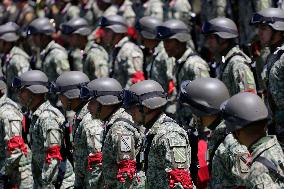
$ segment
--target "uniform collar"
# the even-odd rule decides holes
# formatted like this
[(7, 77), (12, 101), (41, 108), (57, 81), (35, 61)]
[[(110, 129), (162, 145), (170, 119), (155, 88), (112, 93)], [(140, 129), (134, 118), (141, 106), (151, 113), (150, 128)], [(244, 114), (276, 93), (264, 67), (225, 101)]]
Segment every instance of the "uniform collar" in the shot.
[(188, 58), (190, 54), (194, 53), (194, 51), (189, 47), (184, 53), (181, 58), (176, 61), (178, 65), (179, 64), (180, 64), (186, 61), (187, 61)]
[(128, 42), (129, 42), (129, 38), (126, 36), (122, 38), (115, 46), (115, 48), (120, 48), (125, 44)]

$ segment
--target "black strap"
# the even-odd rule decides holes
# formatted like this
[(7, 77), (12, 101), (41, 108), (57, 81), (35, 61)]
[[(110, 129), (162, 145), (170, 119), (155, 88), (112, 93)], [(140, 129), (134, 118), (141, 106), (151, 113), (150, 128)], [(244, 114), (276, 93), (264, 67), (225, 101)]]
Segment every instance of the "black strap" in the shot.
[(180, 84), (178, 80), (178, 75), (186, 62), (189, 57), (199, 55), (195, 52), (193, 52), (189, 54), (184, 61), (180, 62), (178, 65), (175, 75), (177, 83), (177, 89), (179, 89)]
[(41, 58), (42, 64), (44, 62), (47, 57), (53, 50), (57, 49), (62, 50), (60, 47), (55, 46), (55, 47), (48, 49), (49, 50), (45, 53), (44, 54)]
[(224, 71), (227, 66), (227, 65), (232, 58), (238, 55), (239, 56), (241, 56), (245, 58), (244, 54), (243, 54), (240, 52), (236, 52), (234, 53), (230, 56), (229, 56), (225, 62), (223, 63), (224, 65), (225, 66), (221, 67), (221, 76), (220, 74), (221, 77), (220, 78), (222, 79)]
[(284, 176), (281, 174), (279, 172), (276, 166), (271, 161), (264, 157), (260, 156), (256, 158), (255, 161), (260, 163), (264, 165), (264, 166), (268, 168), (269, 171), (276, 175), (277, 179), (282, 181), (283, 183), (284, 181)]

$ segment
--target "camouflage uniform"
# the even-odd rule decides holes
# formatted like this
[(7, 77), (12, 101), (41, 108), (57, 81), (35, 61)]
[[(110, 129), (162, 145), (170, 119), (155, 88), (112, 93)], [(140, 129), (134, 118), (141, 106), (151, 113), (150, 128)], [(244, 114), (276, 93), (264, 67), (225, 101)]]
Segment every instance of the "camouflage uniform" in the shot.
[[(50, 154), (52, 150), (51, 149), (58, 146), (60, 147), (63, 139), (61, 126), (65, 120), (63, 115), (47, 101), (45, 103), (41, 104), (33, 114), (32, 114), (30, 130), (32, 151), (32, 167), (34, 182), (34, 188), (52, 187), (52, 183), (56, 182), (59, 175), (64, 177), (62, 184), (60, 188), (72, 188), (74, 185), (74, 181), (75, 177), (73, 171), (72, 165), (68, 160), (64, 160), (60, 161), (61, 157), (59, 154)], [(61, 173), (61, 171), (65, 171), (65, 173)]]
[(74, 48), (76, 49), (72, 49), (69, 51), (69, 55), (68, 57), (70, 65), (70, 70), (73, 71), (83, 71), (83, 51), (78, 48)]
[(143, 66), (143, 53), (141, 49), (136, 45), (134, 43), (130, 42), (128, 37), (125, 37), (119, 41), (112, 53), (112, 60), (109, 62), (112, 62), (112, 69), (113, 74), (112, 77), (116, 79), (121, 83), (122, 87), (128, 87), (132, 84), (136, 82), (133, 80), (135, 76), (138, 72), (142, 72)]
[(42, 70), (47, 76), (50, 82), (51, 81), (55, 81), (58, 76), (65, 71), (69, 71), (70, 69), (69, 63), (68, 61), (68, 57), (67, 53), (63, 47), (53, 41), (51, 41), (47, 46), (41, 53), (42, 69)]
[[(145, 158), (149, 159), (148, 160), (145, 165), (147, 166), (146, 175), (146, 188), (152, 189), (161, 188), (169, 188), (169, 180), (168, 175), (172, 170), (176, 169), (189, 171), (190, 161), (191, 163), (190, 155), (190, 151), (191, 151), (188, 139), (187, 134), (182, 128), (171, 119), (164, 114), (162, 114), (153, 125), (146, 134), (146, 143), (150, 143), (150, 149), (147, 155), (144, 150)], [(183, 188), (179, 183), (177, 188)], [(151, 143), (149, 140), (150, 137), (153, 138)]]
[[(117, 189), (123, 187), (125, 188), (138, 187), (139, 183), (137, 177), (134, 176), (133, 180), (131, 185), (127, 180), (124, 184), (119, 182), (117, 178), (119, 171), (119, 167), (121, 163), (125, 160), (135, 160), (139, 152), (140, 148), (142, 144), (143, 134), (140, 127), (138, 128), (129, 122), (133, 123), (132, 118), (129, 114), (125, 112), (125, 110), (121, 108), (116, 112), (112, 115), (107, 124), (106, 129), (104, 133), (105, 138), (103, 142), (103, 165), (102, 172), (105, 184), (107, 188)], [(128, 122), (122, 120), (118, 120), (122, 118), (130, 121)]]
[(264, 78), (265, 80), (266, 76), (263, 77), (262, 72), (263, 74), (263, 70), (266, 66), (266, 62), (267, 58), (270, 53), (270, 51), (269, 47), (262, 47), (260, 50), (260, 56), (256, 58), (255, 62), (256, 66), (256, 81), (258, 85), (258, 91), (262, 92), (267, 89), (267, 88)]
[(32, 188), (33, 181), (31, 169), (31, 153), (24, 141), (22, 137), (22, 122), (23, 116), (19, 108), (16, 103), (11, 100), (4, 95), (0, 99), (0, 149), (1, 153), (0, 162), (0, 173), (8, 177), (8, 181), (11, 187), (16, 187), (24, 189)]
[(124, 0), (123, 4), (122, 5), (118, 7), (117, 5), (113, 5), (109, 7), (109, 15), (119, 15), (125, 18), (126, 21), (128, 26), (131, 27), (133, 27), (135, 24), (136, 19), (136, 15), (132, 7), (132, 3), (133, 4), (130, 0)]
[(244, 186), (244, 177), (249, 169), (243, 160), (248, 158), (249, 152), (245, 146), (239, 144), (232, 134), (228, 134), (225, 139), (219, 146), (214, 155), (212, 163), (212, 172), (211, 179), (209, 183), (209, 188), (216, 189), (231, 189), (237, 186)]
[[(275, 102), (274, 106), (276, 107), (270, 107), (275, 110), (274, 114), (274, 118), (276, 123), (276, 133), (280, 133), (284, 131), (283, 127), (284, 125), (284, 94), (283, 83), (284, 85), (283, 79), (284, 59), (284, 55), (282, 54), (280, 58), (272, 65), (268, 62), (267, 68), (268, 82), (268, 91), (272, 98), (271, 101)], [(283, 45), (277, 50), (282, 50), (284, 49), (284, 45)], [(272, 102), (270, 105), (273, 106)], [(277, 52), (273, 53), (276, 54)]]
[(97, 13), (95, 9), (96, 5), (95, 1), (93, 0), (88, 0), (87, 4), (85, 5), (81, 5), (80, 10), (79, 16), (84, 18), (89, 22), (87, 23), (91, 26), (95, 26), (93, 25), (96, 24), (98, 18), (100, 18), (96, 16)]
[(135, 4), (134, 10), (137, 15), (136, 14), (137, 19), (136, 17), (137, 20), (145, 16), (150, 16), (155, 17), (163, 21), (164, 17), (163, 8), (163, 4), (161, 0), (149, 0), (144, 3)]
[(4, 75), (5, 75), (8, 88), (8, 95), (14, 100), (18, 99), (17, 98), (14, 93), (13, 89), (10, 87), (14, 78), (14, 77), (19, 76), (30, 69), (30, 62), (29, 64), (30, 59), (29, 55), (20, 48), (16, 46), (10, 50), (9, 54), (6, 55), (6, 59), (4, 63), (3, 70)]
[(147, 69), (146, 67), (147, 75), (148, 79), (154, 80), (161, 84), (165, 91), (168, 91), (168, 85), (169, 81), (172, 77), (171, 76), (174, 63), (174, 58), (170, 57), (169, 58), (164, 48), (163, 42), (160, 42), (156, 48), (154, 50), (153, 56), (151, 55), (150, 57), (146, 57), (146, 59)]
[(173, 68), (173, 81), (175, 86), (175, 90), (170, 100), (171, 100), (171, 104), (174, 103), (166, 110), (169, 112), (174, 112), (172, 113), (178, 112), (177, 115), (177, 120), (184, 124), (189, 122), (188, 121), (190, 120), (184, 120), (186, 119), (190, 119), (191, 117), (191, 112), (188, 106), (183, 106), (179, 103), (176, 104), (176, 97), (179, 92), (179, 88), (182, 81), (189, 80), (193, 80), (197, 78), (208, 77), (209, 77), (209, 67), (207, 63), (200, 57), (196, 54), (195, 54), (191, 48), (188, 48), (179, 60), (176, 60), (175, 64)]
[(101, 151), (101, 143), (103, 130), (102, 125), (103, 125), (101, 121), (96, 119), (92, 119), (92, 116), (88, 112), (86, 104), (81, 110), (77, 111), (75, 116), (74, 123), (73, 133), (74, 143), (74, 160), (75, 164), (74, 167), (74, 171), (76, 176), (75, 183), (75, 187), (81, 187), (83, 186), (87, 188), (91, 188), (93, 187), (97, 188), (101, 188), (101, 182), (100, 178), (101, 172), (101, 167), (96, 164), (92, 164), (89, 159), (90, 155)]
[(222, 57), (221, 69), (221, 73), (220, 74), (219, 79), (223, 81), (227, 87), (231, 95), (237, 94), (237, 93), (246, 91), (249, 92), (256, 92), (256, 88), (253, 74), (248, 64), (252, 63), (251, 62), (251, 59), (246, 55), (236, 46), (231, 49), (224, 57)]
[(222, 17), (226, 16), (226, 8), (227, 4), (226, 0), (203, 0), (201, 4), (201, 16), (203, 21), (205, 21), (218, 17)]
[(264, 158), (271, 162), (275, 167), (275, 168), (282, 177), (283, 179), (284, 172), (283, 166), (284, 160), (284, 155), (282, 150), (275, 136), (267, 136), (262, 138), (252, 145), (249, 149), (251, 153), (252, 159), (252, 164), (248, 173), (246, 177), (246, 187), (249, 188), (262, 189), (271, 188), (279, 189), (284, 187), (284, 180), (279, 179), (279, 175), (275, 175), (270, 169), (263, 164), (256, 160), (260, 157)]
[(85, 49), (84, 51), (83, 58), (83, 72), (92, 80), (97, 78), (106, 77), (108, 76), (108, 69), (109, 71), (108, 62), (109, 58), (108, 54), (105, 49), (101, 46), (93, 42), (90, 43), (92, 44), (88, 44)]

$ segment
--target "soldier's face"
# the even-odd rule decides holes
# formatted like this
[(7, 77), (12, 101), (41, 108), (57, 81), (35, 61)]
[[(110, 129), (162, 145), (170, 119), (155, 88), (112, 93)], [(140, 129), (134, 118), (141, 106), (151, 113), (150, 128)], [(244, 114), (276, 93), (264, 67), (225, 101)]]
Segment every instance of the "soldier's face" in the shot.
[(152, 50), (157, 46), (158, 42), (158, 41), (153, 39), (149, 39), (143, 38), (141, 35), (141, 44), (145, 46), (147, 48)]
[(30, 99), (32, 94), (28, 89), (24, 88), (23, 88), (19, 90), (18, 95), (20, 102), (24, 107), (26, 107)]
[(262, 44), (266, 46), (269, 45), (269, 44), (272, 39), (273, 32), (271, 28), (269, 26), (265, 25), (259, 25), (258, 29), (258, 33), (259, 39), (261, 43)]
[(67, 110), (68, 106), (68, 102), (69, 104), (68, 99), (67, 97), (63, 95), (59, 95), (59, 98), (63, 106), (64, 110)]
[(35, 34), (30, 37), (32, 37), (32, 41), (33, 43), (36, 47), (40, 47), (41, 45), (41, 38), (39, 34)]
[(210, 52), (214, 54), (218, 52), (219, 46), (218, 41), (216, 35), (209, 35), (207, 36), (206, 37), (206, 42), (205, 46), (209, 49)]
[(176, 57), (179, 53), (180, 55), (180, 50), (179, 46), (180, 48), (180, 43), (175, 39), (167, 39), (165, 40), (164, 41), (164, 46), (167, 53), (169, 57)]
[(114, 33), (111, 29), (105, 28), (104, 30), (104, 34), (102, 36), (102, 40), (104, 44), (105, 45), (107, 45), (108, 46), (112, 44), (112, 41), (114, 37)]
[(99, 104), (96, 100), (92, 99), (93, 100), (89, 100), (91, 101), (89, 102), (87, 107), (90, 113), (93, 117), (96, 117), (98, 108), (99, 106)]
[(143, 124), (144, 120), (143, 121), (143, 116), (138, 106), (134, 105), (130, 107), (126, 110), (130, 115), (131, 115), (135, 123), (139, 124)]

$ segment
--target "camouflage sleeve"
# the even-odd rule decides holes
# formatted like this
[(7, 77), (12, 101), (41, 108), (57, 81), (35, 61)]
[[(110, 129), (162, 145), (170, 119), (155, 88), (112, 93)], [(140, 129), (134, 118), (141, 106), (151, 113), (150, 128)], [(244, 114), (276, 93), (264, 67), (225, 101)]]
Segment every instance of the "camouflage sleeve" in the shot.
[(103, 133), (102, 122), (98, 120), (90, 120), (88, 124), (90, 126), (86, 126), (87, 145), (88, 153), (88, 171), (87, 175), (89, 183), (90, 186), (96, 188), (100, 188), (101, 182), (102, 161), (102, 151), (101, 153), (102, 147), (102, 135)]
[(89, 54), (89, 55), (86, 60), (87, 64), (89, 64), (89, 73), (92, 74), (92, 77), (89, 78), (96, 78), (107, 77), (108, 75), (108, 54), (102, 50), (101, 50), (98, 48), (93, 48)]
[(275, 104), (277, 108), (277, 112), (276, 110), (275, 115), (276, 122), (282, 124), (283, 126), (284, 122), (283, 116), (284, 114), (284, 73), (284, 61), (283, 57), (282, 59), (283, 55), (280, 60), (274, 63), (274, 64), (269, 74), (269, 91), (271, 94)]
[(136, 15), (132, 7), (132, 3), (129, 3), (129, 4), (125, 6), (125, 10), (124, 11), (123, 16), (126, 20), (128, 26), (130, 27), (134, 27), (135, 23)]
[(113, 124), (111, 129), (108, 133), (104, 143), (103, 152), (103, 176), (106, 185), (110, 188), (114, 186), (130, 186), (132, 181), (133, 176), (135, 172), (136, 168), (135, 156), (134, 137), (130, 132), (125, 129), (123, 125), (128, 123), (122, 122), (124, 121), (120, 121)]
[(239, 90), (239, 92), (251, 92), (256, 93), (256, 87), (254, 77), (252, 72), (249, 67), (246, 63), (244, 63), (242, 59), (235, 59), (232, 61), (236, 61), (233, 64), (233, 74), (234, 78), (235, 88)]
[(15, 76), (19, 76), (23, 73), (29, 70), (30, 69), (30, 65), (29, 61), (25, 58), (24, 57), (15, 55), (11, 60), (10, 63), (9, 69), (7, 71), (7, 83), (9, 86), (12, 82)]
[(20, 160), (23, 155), (27, 155), (28, 151), (26, 144), (25, 144), (21, 134), (22, 132), (22, 121), (20, 117), (11, 111), (6, 111), (2, 113), (0, 122), (1, 126), (4, 130), (5, 135), (4, 140), (6, 144), (6, 152), (5, 166), (1, 168), (3, 169), (2, 171), (6, 173), (4, 174), (10, 175), (16, 169), (18, 169)]
[(134, 49), (129, 49), (129, 53), (127, 61), (127, 66), (128, 80), (126, 86), (128, 86), (128, 87), (135, 83), (144, 79), (143, 70), (143, 54), (140, 48), (136, 46)]
[(222, 17), (226, 16), (226, 12), (227, 2), (226, 0), (216, 0), (216, 17)]
[(62, 132), (60, 129), (59, 123), (54, 119), (52, 118), (45, 118), (42, 125), (43, 132), (45, 140), (44, 142), (44, 146), (46, 151), (46, 155), (42, 171), (42, 178), (44, 186), (51, 186), (53, 182), (55, 182), (57, 178), (58, 170), (59, 163), (62, 158), (60, 152), (61, 143), (62, 137)]
[(271, 189), (275, 189), (279, 188), (276, 183), (271, 177), (269, 174), (269, 171), (265, 166), (258, 162), (254, 162), (246, 178), (246, 186), (247, 188), (260, 189), (267, 189), (267, 188)]
[(70, 67), (68, 59), (67, 54), (63, 52), (60, 50), (59, 50), (56, 49), (51, 52), (55, 55), (53, 55), (53, 61), (55, 68), (57, 74), (60, 75), (64, 72), (66, 71), (70, 71)]
[[(191, 178), (189, 169), (190, 165), (190, 158), (191, 154), (190, 145), (188, 144), (188, 140), (186, 134), (181, 134), (177, 132), (171, 132), (166, 134), (166, 135), (162, 137), (159, 143), (161, 144), (161, 149), (164, 149), (164, 155), (160, 154), (165, 157), (165, 172), (167, 172), (168, 176), (168, 183), (171, 187), (171, 184), (179, 188), (193, 184)], [(178, 175), (184, 175), (183, 180), (182, 182), (177, 182), (178, 178)]]

